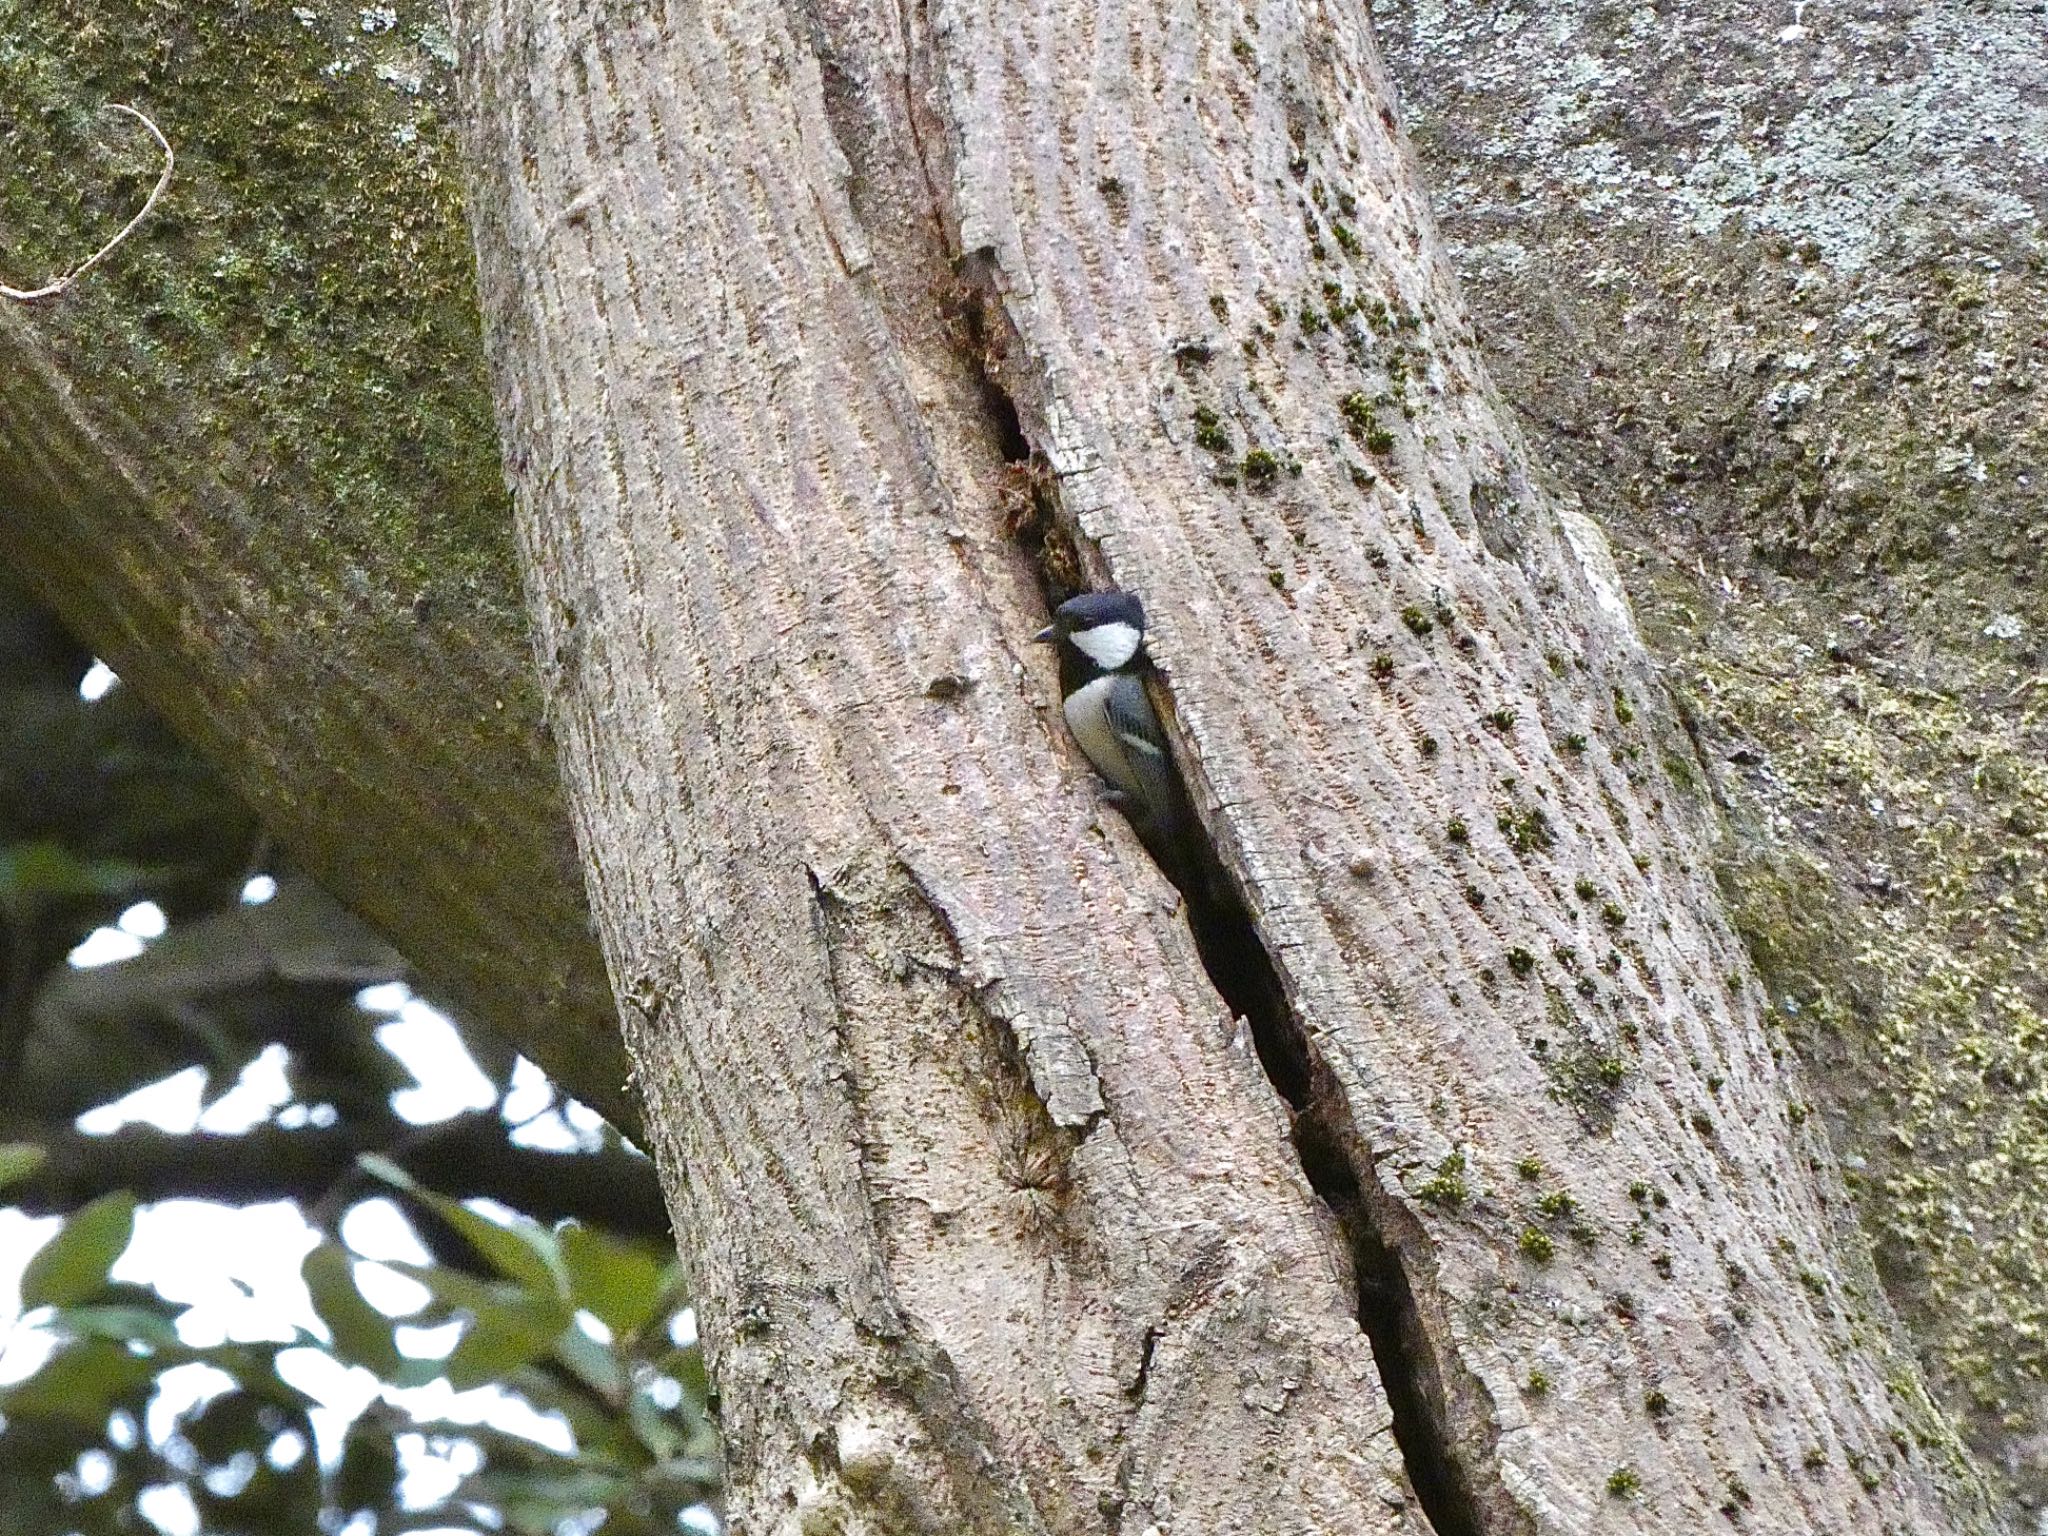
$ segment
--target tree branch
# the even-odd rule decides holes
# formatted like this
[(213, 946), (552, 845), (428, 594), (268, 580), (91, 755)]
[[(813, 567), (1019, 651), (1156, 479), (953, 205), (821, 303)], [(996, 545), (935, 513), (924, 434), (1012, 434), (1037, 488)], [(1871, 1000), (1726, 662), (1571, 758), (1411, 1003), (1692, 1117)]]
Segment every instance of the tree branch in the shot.
[(549, 1152), (511, 1145), (503, 1119), (489, 1111), (466, 1114), (420, 1131), (397, 1121), (365, 1124), (351, 1118), (331, 1128), (286, 1130), (266, 1124), (242, 1135), (174, 1134), (136, 1125), (102, 1137), (67, 1131), (39, 1134), (16, 1125), (9, 1134), (38, 1140), (49, 1155), (37, 1173), (6, 1188), (4, 1200), (35, 1213), (64, 1214), (111, 1190), (128, 1190), (144, 1201), (192, 1197), (237, 1205), (284, 1199), (309, 1204), (355, 1171), (357, 1155), (374, 1150), (395, 1158), (426, 1187), (457, 1198), (489, 1197), (543, 1221), (574, 1218), (616, 1233), (665, 1240), (670, 1226), (652, 1163), (614, 1141), (594, 1153)]
[[(209, 754), (306, 870), (401, 948), (437, 995), (506, 1039), (619, 1125), (635, 1124), (624, 1056), (534, 687), (490, 403), (480, 379), (471, 248), (448, 194), (456, 176), (430, 114), (448, 109), (448, 74), (423, 52), (419, 93), (393, 91), (375, 76), (374, 40), (346, 27), (329, 36), (281, 10), (234, 23), (195, 15), (178, 48), (179, 217), (151, 219), (112, 261), (54, 305), (0, 307), (0, 556), (184, 736)], [(38, 49), (0, 65), (0, 91), (25, 125), (69, 123), (79, 102), (162, 81), (156, 26), (118, 4), (30, 4), (15, 19)], [(71, 250), (81, 205), (97, 195), (69, 146), (30, 127), (14, 138), (0, 178), (0, 220), (15, 251)], [(301, 102), (309, 79), (320, 79), (320, 110), (293, 115), (289, 132), (253, 128), (277, 102)], [(364, 67), (322, 73), (339, 51)]]

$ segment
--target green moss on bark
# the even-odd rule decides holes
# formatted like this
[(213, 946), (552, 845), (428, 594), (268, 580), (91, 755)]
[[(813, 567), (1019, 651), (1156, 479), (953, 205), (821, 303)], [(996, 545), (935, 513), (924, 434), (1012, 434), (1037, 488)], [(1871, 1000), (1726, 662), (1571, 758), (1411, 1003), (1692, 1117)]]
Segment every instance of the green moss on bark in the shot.
[(441, 124), (454, 105), (453, 52), (439, 7), (206, 5), (146, 13), (117, 4), (0, 0), (0, 95), (11, 107), (0, 133), (0, 267), (18, 287), (69, 267), (123, 223), (148, 193), (160, 161), (139, 125), (90, 109), (98, 101), (128, 101), (157, 120), (179, 155), (174, 186), (148, 224), (64, 298), (32, 311), (38, 330), (61, 337), (73, 369), (94, 379), (94, 408), (143, 426), (168, 454), (212, 452), (225, 434), (236, 446), (240, 484), (260, 503), (291, 504), (293, 520), (266, 544), (281, 561), (374, 563), (425, 591), (454, 585), (503, 621), (519, 609), (505, 497), (479, 347), (473, 277), (453, 147)]
[(448, 115), (455, 109), (454, 57), (443, 10), (426, 4), (142, 7), (105, 0), (0, 0), (0, 275), (25, 287), (71, 267), (131, 216), (161, 164), (140, 127), (98, 107), (129, 102), (158, 123), (178, 153), (176, 181), (144, 227), (57, 301), (8, 308), (0, 325), (0, 541), (48, 599), (189, 738), (209, 751), (307, 870), (398, 942), (445, 998), (504, 1033), (588, 1100), (627, 1121), (626, 1071), (542, 722), (480, 342), (472, 263)]
[(2048, 943), (2042, 764), (2048, 757), (2048, 474), (2048, 255), (2039, 216), (2048, 134), (2029, 94), (2039, 74), (2039, 18), (2005, 7), (1883, 7), (1760, 32), (1697, 0), (1635, 10), (1536, 4), (1506, 18), (1425, 0), (1395, 0), (1375, 12), (1475, 314), (1501, 344), (1490, 359), (1547, 462), (1586, 499), (1613, 539), (1640, 618), (1684, 706), (1731, 827), (1726, 888), (1793, 1044), (1818, 1065), (1812, 1081), (1896, 1302), (1943, 1398), (2020, 1498), (2048, 1506)]

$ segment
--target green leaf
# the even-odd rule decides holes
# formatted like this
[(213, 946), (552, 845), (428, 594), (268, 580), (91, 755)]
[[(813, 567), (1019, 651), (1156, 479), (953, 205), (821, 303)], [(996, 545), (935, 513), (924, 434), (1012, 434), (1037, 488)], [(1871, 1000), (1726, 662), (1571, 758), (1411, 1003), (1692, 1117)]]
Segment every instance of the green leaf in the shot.
[(139, 867), (117, 860), (82, 860), (62, 844), (46, 839), (0, 847), (0, 900), (15, 908), (57, 899), (113, 895), (129, 890), (144, 877)]
[(502, 1302), (476, 1308), (460, 1341), (440, 1367), (456, 1390), (464, 1390), (499, 1381), (522, 1366), (551, 1353), (570, 1322), (570, 1312), (562, 1302), (526, 1291), (508, 1289)]
[(135, 1343), (157, 1350), (175, 1350), (181, 1345), (170, 1309), (117, 1305), (88, 1305), (58, 1309), (49, 1325), (75, 1337), (104, 1339), (119, 1343)]
[(358, 1162), (366, 1171), (426, 1204), (505, 1276), (537, 1294), (566, 1300), (571, 1291), (559, 1243), (553, 1234), (529, 1217), (519, 1216), (511, 1226), (501, 1226), (452, 1199), (423, 1188), (401, 1166), (377, 1154), (363, 1154)]
[(234, 1377), (246, 1391), (252, 1392), (295, 1415), (301, 1415), (306, 1405), (314, 1400), (304, 1390), (284, 1381), (277, 1373), (276, 1358), (283, 1350), (302, 1347), (326, 1348), (325, 1341), (303, 1327), (294, 1327), (294, 1338), (284, 1342), (268, 1341), (252, 1344), (221, 1344), (194, 1352), (194, 1356)]
[(520, 1217), (514, 1226), (503, 1227), (452, 1200), (437, 1196), (429, 1203), (503, 1275), (537, 1294), (565, 1301), (569, 1293), (568, 1279), (554, 1235), (529, 1218)]
[[(636, 1467), (646, 1464), (646, 1451), (631, 1430), (629, 1423), (570, 1379), (565, 1372), (536, 1364), (523, 1367), (506, 1379), (504, 1386), (525, 1399), (538, 1413), (559, 1415), (570, 1427), (577, 1460), (585, 1464)], [(492, 1452), (494, 1463), (503, 1460), (502, 1452)]]
[(269, 1437), (262, 1429), (262, 1420), (271, 1407), (258, 1395), (238, 1390), (228, 1390), (208, 1400), (183, 1418), (179, 1430), (209, 1464), (221, 1464), (229, 1461), (238, 1450), (267, 1443)]
[(598, 1342), (572, 1321), (554, 1341), (554, 1357), (605, 1401), (616, 1404), (623, 1398), (627, 1385), (626, 1369), (612, 1348)]
[(434, 1372), (446, 1375), (459, 1390), (505, 1379), (529, 1363), (550, 1355), (574, 1316), (567, 1301), (548, 1293), (537, 1293), (510, 1282), (484, 1279), (447, 1266), (394, 1262), (390, 1265), (428, 1287), (439, 1315), (464, 1317), (467, 1327), (456, 1347)]
[(386, 1381), (398, 1374), (405, 1363), (394, 1342), (393, 1323), (364, 1299), (354, 1280), (352, 1261), (340, 1246), (325, 1241), (309, 1252), (302, 1264), (302, 1274), (319, 1317), (333, 1336), (333, 1354), (346, 1363), (361, 1364)]
[(560, 1251), (569, 1277), (571, 1296), (576, 1305), (591, 1312), (621, 1337), (637, 1334), (653, 1317), (665, 1298), (665, 1259), (642, 1246), (627, 1243), (579, 1223), (565, 1226), (559, 1234)]
[(21, 1292), (23, 1307), (68, 1306), (90, 1299), (105, 1287), (109, 1271), (127, 1247), (133, 1234), (135, 1198), (126, 1191), (116, 1191), (95, 1200), (69, 1217), (54, 1239), (32, 1257), (23, 1273)]
[(643, 1391), (636, 1391), (629, 1402), (628, 1415), (634, 1432), (655, 1462), (663, 1462), (678, 1455), (684, 1447), (685, 1437), (683, 1427), (672, 1414), (662, 1409)]
[(95, 1437), (104, 1430), (109, 1414), (155, 1376), (162, 1364), (109, 1341), (92, 1339), (58, 1350), (33, 1376), (0, 1393), (0, 1411), (10, 1419), (49, 1418), (78, 1424)]
[(379, 1153), (367, 1152), (358, 1155), (357, 1162), (364, 1171), (384, 1182), (409, 1193), (417, 1191), (419, 1187), (408, 1171), (393, 1160)]
[(652, 1469), (642, 1482), (660, 1487), (681, 1502), (693, 1502), (716, 1492), (723, 1475), (722, 1459), (714, 1454), (688, 1454), (665, 1460)]
[(514, 1530), (525, 1536), (550, 1536), (563, 1522), (594, 1508), (624, 1503), (633, 1486), (629, 1480), (617, 1474), (566, 1463), (507, 1471), (493, 1466), (465, 1481), (460, 1496), (498, 1506)]
[(354, 1422), (346, 1435), (339, 1463), (331, 1476), (335, 1507), (347, 1515), (390, 1498), (399, 1479), (395, 1438), (379, 1414), (369, 1414)]
[(17, 1142), (13, 1143), (0, 1143), (0, 1189), (32, 1174), (40, 1168), (47, 1156), (45, 1149), (35, 1143)]
[(433, 1301), (407, 1321), (424, 1327), (437, 1326), (452, 1316), (472, 1312), (478, 1308), (497, 1304), (503, 1296), (525, 1294), (521, 1289), (503, 1282), (475, 1275), (453, 1267), (431, 1263), (419, 1264), (394, 1259), (381, 1261), (388, 1267), (417, 1281), (429, 1290)]

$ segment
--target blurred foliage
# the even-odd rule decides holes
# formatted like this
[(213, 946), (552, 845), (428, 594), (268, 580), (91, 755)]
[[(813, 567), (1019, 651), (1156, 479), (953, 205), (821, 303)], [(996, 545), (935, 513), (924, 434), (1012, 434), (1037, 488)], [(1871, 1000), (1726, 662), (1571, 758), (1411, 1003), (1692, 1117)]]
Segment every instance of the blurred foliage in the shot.
[[(357, 1285), (358, 1260), (336, 1239), (315, 1245), (301, 1268), (327, 1339), (305, 1329), (288, 1342), (190, 1347), (178, 1335), (178, 1307), (151, 1289), (108, 1278), (131, 1236), (135, 1201), (113, 1193), (74, 1213), (29, 1264), (22, 1303), (57, 1346), (40, 1370), (0, 1393), (0, 1533), (10, 1536), (136, 1531), (142, 1490), (172, 1483), (189, 1494), (204, 1531), (219, 1536), (354, 1527), (379, 1533), (445, 1528), (457, 1522), (542, 1536), (561, 1531), (674, 1532), (678, 1514), (715, 1496), (718, 1466), (700, 1352), (672, 1341), (671, 1326), (684, 1301), (674, 1263), (647, 1241), (626, 1241), (572, 1222), (552, 1230), (524, 1218), (502, 1227), (385, 1165), (378, 1170), (489, 1257), (488, 1273), (442, 1263), (393, 1265), (425, 1286), (431, 1298), (406, 1326), (462, 1325), (459, 1342), (445, 1359), (416, 1359), (399, 1345), (396, 1321), (372, 1304)], [(576, 1449), (565, 1455), (486, 1424), (450, 1431), (477, 1451), (454, 1490), (420, 1508), (404, 1508), (397, 1438), (424, 1427), (404, 1412), (378, 1404), (351, 1424), (339, 1456), (326, 1466), (312, 1454), (311, 1400), (279, 1372), (283, 1351), (311, 1348), (401, 1388), (445, 1378), (459, 1391), (493, 1384), (569, 1425)], [(219, 1372), (216, 1388), (159, 1441), (140, 1431), (163, 1372), (195, 1363)], [(101, 1469), (88, 1487), (81, 1456)], [(579, 1311), (603, 1324), (595, 1331), (578, 1322)]]
[[(78, 690), (91, 661), (31, 602), (0, 585), (0, 1082), (0, 1205), (64, 1217), (22, 1273), (22, 1314), (0, 1346), (40, 1333), (50, 1350), (38, 1369), (0, 1389), (0, 1536), (162, 1530), (165, 1490), (181, 1490), (207, 1536), (322, 1531), (362, 1536), (451, 1527), (533, 1534), (675, 1532), (683, 1511), (716, 1506), (717, 1457), (706, 1384), (651, 1167), (606, 1127), (558, 1153), (515, 1144), (509, 1108), (516, 1062), (496, 1041), (464, 1038), (498, 1100), (490, 1110), (419, 1126), (395, 1112), (392, 1096), (418, 1086), (355, 999), (362, 986), (402, 977), (402, 961), (289, 870), (272, 902), (244, 905), (245, 880), (276, 865), (246, 813), (125, 688), (88, 702)], [(194, 1343), (183, 1301), (111, 1274), (132, 1239), (139, 1207), (172, 1197), (244, 1201), (291, 1197), (319, 1237), (299, 1269), (320, 1326), (262, 1342)], [(143, 1126), (84, 1136), (77, 1116), (195, 1065), (207, 1073), (203, 1104), (218, 1104), (253, 1060), (282, 1044), (290, 1101), (242, 1134), (172, 1136)], [(459, 1424), (407, 1403), (406, 1389), (443, 1381), (459, 1392), (487, 1386), (566, 1427), (574, 1448), (565, 1454), (498, 1426)], [(349, 1211), (380, 1196), (398, 1203), (418, 1232), (429, 1261), (370, 1265), (340, 1235)], [(363, 1370), (379, 1384), (367, 1410), (322, 1445), (294, 1351), (327, 1356), (327, 1375)], [(162, 907), (168, 928), (131, 960), (82, 970), (66, 963), (73, 946), (143, 900)], [(372, 1266), (410, 1278), (427, 1299), (409, 1314), (373, 1301)], [(455, 1472), (444, 1495), (424, 1497), (404, 1473), (424, 1452)]]

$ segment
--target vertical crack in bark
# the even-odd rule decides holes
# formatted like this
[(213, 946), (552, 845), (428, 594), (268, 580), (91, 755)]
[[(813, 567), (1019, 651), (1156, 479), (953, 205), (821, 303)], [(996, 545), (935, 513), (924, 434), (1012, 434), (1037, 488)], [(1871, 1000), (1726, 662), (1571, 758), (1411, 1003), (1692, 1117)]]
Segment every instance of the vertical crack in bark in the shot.
[[(1352, 1259), (1357, 1320), (1368, 1338), (1392, 1415), (1394, 1436), (1425, 1518), (1438, 1536), (1480, 1536), (1487, 1531), (1474, 1479), (1492, 1472), (1491, 1446), (1471, 1455), (1458, 1445), (1437, 1344), (1424, 1324), (1408, 1269), (1426, 1238), (1413, 1218), (1379, 1187), (1370, 1152), (1359, 1138), (1327, 1065), (1317, 1058), (1242, 895), (1209, 838), (1196, 851), (1202, 876), (1181, 887), (1198, 951), (1213, 983), (1233, 1013), (1245, 1019), (1265, 1072), (1290, 1109), (1293, 1142), (1309, 1184), (1335, 1217)], [(1488, 1503), (1508, 1506), (1504, 1496)]]
[[(1359, 1136), (1328, 1066), (1317, 1058), (1238, 885), (1206, 831), (1185, 869), (1161, 868), (1181, 892), (1199, 956), (1213, 984), (1232, 1013), (1245, 1021), (1265, 1073), (1290, 1110), (1293, 1143), (1309, 1184), (1334, 1217), (1351, 1256), (1357, 1321), (1368, 1339), (1391, 1411), (1394, 1436), (1425, 1519), (1437, 1536), (1496, 1536), (1530, 1526), (1498, 1480), (1490, 1434), (1483, 1446), (1460, 1446), (1438, 1346), (1425, 1325), (1410, 1270), (1427, 1239), (1418, 1221), (1378, 1184), (1371, 1151)], [(1015, 537), (1034, 555), (1049, 607), (1072, 592), (1070, 573), (1081, 564), (1068, 545), (1074, 534), (1058, 509), (1057, 489), (1040, 477)], [(1018, 408), (991, 369), (989, 298), (970, 318), (993, 430), (1014, 447), (1013, 462), (1030, 450)], [(971, 284), (982, 264), (971, 259), (960, 264)]]
[[(1392, 1411), (1394, 1435), (1426, 1521), (1438, 1536), (1499, 1536), (1528, 1526), (1506, 1514), (1518, 1508), (1499, 1485), (1490, 1442), (1467, 1455), (1458, 1448), (1437, 1345), (1425, 1327), (1410, 1269), (1427, 1240), (1416, 1220), (1382, 1189), (1329, 1070), (1316, 1058), (1241, 892), (1209, 837), (1203, 837), (1188, 867), (1165, 871), (1183, 894), (1196, 947), (1212, 983), (1234, 1014), (1246, 1020), (1262, 1067), (1290, 1109), (1295, 1149), (1311, 1187), (1332, 1213), (1351, 1253), (1356, 1317), (1369, 1342)], [(1003, 304), (994, 251), (966, 248), (947, 190), (955, 184), (943, 135), (930, 133), (917, 86), (930, 64), (919, 51), (931, 28), (915, 0), (896, 0), (903, 58), (877, 70), (864, 69), (862, 41), (873, 47), (858, 7), (811, 0), (797, 6), (819, 55), (824, 114), (851, 170), (850, 197), (857, 213), (892, 187), (904, 208), (923, 200), (932, 213), (932, 245), (913, 240), (896, 254), (901, 270), (878, 248), (878, 270), (897, 272), (901, 319), (938, 294), (941, 322), (931, 336), (962, 351), (989, 445), (1013, 471), (1007, 535), (1031, 557), (1049, 606), (1086, 585), (1084, 562), (1047, 460), (1035, 453), (1031, 421), (1002, 380), (1009, 359), (1029, 355)], [(901, 81), (901, 139), (881, 130), (889, 96), (875, 87), (893, 76)], [(1149, 1382), (1153, 1337), (1149, 1335), (1135, 1386), (1141, 1400)], [(1474, 1478), (1487, 1477), (1484, 1520)]]

